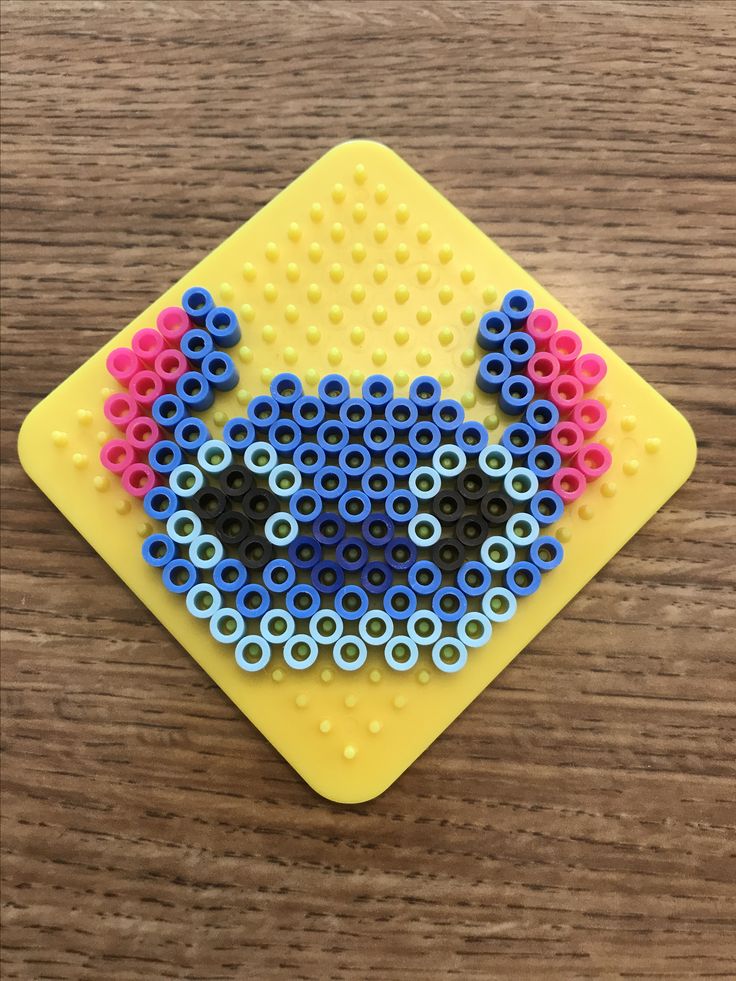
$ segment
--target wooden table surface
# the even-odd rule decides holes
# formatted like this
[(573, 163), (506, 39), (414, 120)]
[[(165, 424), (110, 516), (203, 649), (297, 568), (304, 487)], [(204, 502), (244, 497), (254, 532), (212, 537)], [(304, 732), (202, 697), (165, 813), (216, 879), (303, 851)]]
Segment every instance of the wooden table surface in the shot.
[[(6, 3), (2, 6), (3, 248), (3, 978), (421, 978), (732, 977), (736, 974), (734, 492), (734, 5), (726, 3), (109, 3)], [(698, 437), (701, 455), (693, 478), (416, 764), (378, 800), (357, 807), (335, 806), (315, 796), (174, 642), (22, 473), (14, 447), (23, 415), (116, 331), (328, 147), (357, 134), (387, 141), (543, 282), (689, 417)]]

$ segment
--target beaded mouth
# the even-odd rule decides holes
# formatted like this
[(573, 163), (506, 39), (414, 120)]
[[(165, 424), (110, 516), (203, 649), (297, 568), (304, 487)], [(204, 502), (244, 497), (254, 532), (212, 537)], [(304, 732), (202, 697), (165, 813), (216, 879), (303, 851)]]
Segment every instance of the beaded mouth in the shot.
[(117, 348), (107, 357), (108, 370), (127, 391), (108, 396), (106, 418), (125, 435), (104, 444), (100, 460), (161, 526), (143, 544), (143, 559), (161, 572), (164, 588), (183, 597), (189, 615), (203, 622), (246, 673), (261, 671), (279, 655), (290, 669), (304, 670), (323, 657), (345, 672), (359, 670), (374, 653), (393, 671), (407, 671), (426, 655), (443, 674), (455, 673), (493, 641), (493, 630), (516, 615), (518, 607), (563, 560), (563, 546), (550, 530), (570, 503), (611, 466), (610, 451), (591, 439), (607, 419), (604, 405), (588, 395), (606, 374), (605, 360), (583, 352), (579, 335), (565, 329), (524, 290), (509, 291), (499, 309), (485, 313), (478, 326), (477, 342), (483, 353), (475, 384), (495, 396), (509, 423), (495, 444), (482, 423), (466, 419), (462, 404), (442, 397), (440, 382), (428, 375), (415, 378), (406, 397), (396, 397), (391, 379), (374, 374), (363, 383), (361, 397), (351, 397), (350, 381), (336, 373), (322, 378), (316, 396), (306, 395), (299, 377), (286, 372), (273, 378), (269, 393), (252, 398), (245, 417), (230, 419), (216, 439), (196, 414), (212, 406), (218, 393), (236, 387), (239, 373), (226, 350), (240, 341), (240, 326), (233, 310), (216, 306), (207, 288), (194, 286), (183, 295), (181, 306), (163, 309), (154, 328), (139, 330), (129, 348)]

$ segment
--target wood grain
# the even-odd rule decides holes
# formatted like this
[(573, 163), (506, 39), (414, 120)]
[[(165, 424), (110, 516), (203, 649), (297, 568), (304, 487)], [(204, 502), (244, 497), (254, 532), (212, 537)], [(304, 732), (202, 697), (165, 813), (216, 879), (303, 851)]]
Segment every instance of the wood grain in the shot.
[[(734, 91), (736, 7), (729, 3), (6, 3), (2, 5), (3, 253), (2, 358), (3, 572), (3, 978), (423, 978), (732, 977), (736, 974), (734, 490)], [(389, 142), (688, 415), (699, 439), (700, 459), (692, 480), (399, 782), (377, 801), (349, 809), (318, 799), (200, 672), (20, 471), (14, 446), (24, 414), (115, 331), (332, 144), (359, 134)]]

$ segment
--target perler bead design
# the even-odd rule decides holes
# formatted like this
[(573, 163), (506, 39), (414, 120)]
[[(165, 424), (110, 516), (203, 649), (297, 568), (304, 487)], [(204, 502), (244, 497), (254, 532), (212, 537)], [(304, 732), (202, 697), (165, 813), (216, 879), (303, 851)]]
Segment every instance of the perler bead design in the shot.
[(493, 625), (518, 615), (519, 602), (541, 588), (543, 576), (563, 561), (563, 544), (545, 531), (612, 463), (609, 449), (591, 440), (606, 420), (606, 408), (590, 394), (607, 373), (603, 357), (583, 352), (579, 334), (559, 327), (552, 311), (536, 307), (529, 291), (513, 290), (479, 321), (476, 341), (483, 352), (475, 384), (493, 395), (509, 420), (499, 442), (490, 444), (485, 426), (466, 419), (460, 402), (442, 398), (440, 382), (427, 374), (412, 381), (408, 397), (396, 397), (391, 379), (378, 373), (365, 379), (361, 397), (350, 397), (349, 379), (333, 373), (321, 379), (317, 396), (306, 395), (298, 375), (283, 372), (272, 379), (269, 393), (251, 399), (246, 416), (230, 419), (217, 440), (198, 415), (238, 384), (238, 369), (227, 351), (242, 339), (235, 311), (216, 305), (207, 288), (187, 289), (180, 306), (163, 309), (154, 328), (138, 330), (129, 348), (115, 348), (106, 361), (111, 376), (128, 391), (111, 394), (105, 402), (105, 416), (123, 435), (104, 443), (99, 459), (160, 526), (142, 544), (143, 559), (160, 570), (164, 587), (181, 596), (191, 617), (208, 622), (210, 632), (244, 672), (259, 672), (279, 657), (287, 667), (299, 672), (323, 658), (343, 672), (360, 670), (374, 648), (391, 671), (405, 672), (427, 657), (441, 673), (457, 673), (492, 640)]

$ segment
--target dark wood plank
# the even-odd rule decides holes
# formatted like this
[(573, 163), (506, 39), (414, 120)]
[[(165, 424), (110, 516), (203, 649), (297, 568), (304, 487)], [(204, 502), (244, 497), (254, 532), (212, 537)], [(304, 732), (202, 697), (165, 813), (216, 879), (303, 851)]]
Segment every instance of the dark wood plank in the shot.
[[(2, 7), (3, 250), (2, 369), (3, 557), (3, 978), (342, 978), (733, 977), (736, 970), (734, 823), (735, 732), (733, 257), (734, 235), (734, 5), (730, 3), (5, 3)], [(692, 419), (701, 454), (694, 478), (408, 773), (379, 800), (352, 809), (318, 800), (161, 629), (19, 470), (14, 447), (23, 415), (109, 336), (330, 145), (357, 134), (390, 143), (605, 338)]]

